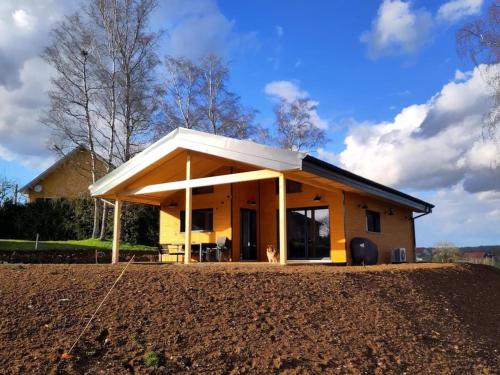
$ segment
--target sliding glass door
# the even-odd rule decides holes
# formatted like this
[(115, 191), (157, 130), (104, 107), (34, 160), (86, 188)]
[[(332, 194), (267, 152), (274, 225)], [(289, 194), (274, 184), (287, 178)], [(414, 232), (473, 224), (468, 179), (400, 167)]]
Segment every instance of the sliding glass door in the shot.
[(315, 207), (313, 208), (287, 209), (288, 259), (292, 260), (321, 259), (326, 259), (330, 258), (330, 236), (329, 213), (328, 207)]

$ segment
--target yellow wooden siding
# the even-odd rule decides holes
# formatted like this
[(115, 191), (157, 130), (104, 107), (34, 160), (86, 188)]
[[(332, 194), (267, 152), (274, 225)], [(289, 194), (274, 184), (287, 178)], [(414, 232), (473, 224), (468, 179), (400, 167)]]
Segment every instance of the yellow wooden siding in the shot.
[[(42, 185), (42, 191), (38, 193), (34, 191), (34, 186), (27, 191), (28, 201), (34, 201), (37, 199), (52, 199), (65, 198), (69, 199), (78, 198), (89, 197), (90, 195), (88, 187), (92, 184), (91, 169), (91, 164), (90, 153), (87, 151), (79, 151), (70, 157), (61, 165), (55, 170), (48, 175), (41, 181), (35, 185)], [(98, 171), (98, 177), (105, 175), (105, 164), (99, 160), (97, 161)]]
[[(224, 236), (231, 239), (232, 235), (231, 220), (231, 189), (230, 185), (215, 185), (213, 193), (197, 195), (193, 195), (192, 199), (193, 209), (213, 208), (213, 232), (192, 231), (192, 243), (215, 243), (217, 238)], [(185, 233), (180, 231), (180, 212), (184, 210), (185, 204), (185, 191), (178, 191), (172, 195), (162, 203), (160, 214), (160, 243), (184, 243)], [(173, 255), (163, 255), (163, 261), (174, 261), (178, 258)], [(219, 171), (219, 173), (229, 173), (229, 168)], [(175, 207), (167, 207), (173, 202), (178, 205)], [(195, 255), (192, 259), (197, 260)], [(183, 260), (181, 255), (179, 261)]]
[[(303, 185), (303, 190), (299, 193), (293, 193), (287, 194), (287, 209), (292, 208), (318, 207), (325, 206), (329, 207), (330, 221), (330, 256), (333, 262), (340, 263), (344, 263), (346, 260), (343, 212), (342, 193), (340, 190), (334, 191), (327, 191), (307, 185)], [(266, 246), (270, 244), (278, 248), (277, 241), (276, 213), (278, 208), (278, 197), (274, 180), (260, 181), (261, 213), (260, 211), (261, 225), (260, 223), (261, 233), (259, 247), (261, 260), (266, 260)], [(316, 201), (313, 200), (316, 195), (321, 196), (321, 201)]]
[[(258, 260), (266, 262), (266, 247), (268, 243), (277, 247), (276, 213), (278, 208), (278, 198), (274, 180), (264, 180), (235, 184), (233, 184), (231, 194), (231, 185), (225, 185), (215, 186), (213, 194), (197, 195), (193, 196), (193, 209), (202, 208), (214, 208), (214, 232), (193, 232), (192, 242), (215, 242), (217, 237), (226, 236), (232, 240), (232, 246), (231, 259), (236, 261), (240, 259), (240, 210), (243, 208), (255, 210), (257, 214), (257, 230)], [(302, 193), (287, 194), (287, 208), (311, 207), (328, 206), (330, 213), (331, 259), (335, 262), (342, 263), (346, 262), (346, 257), (343, 218), (342, 191), (331, 192), (304, 185)], [(184, 233), (180, 233), (180, 213), (184, 208), (184, 192), (180, 191), (174, 194), (162, 204), (160, 219), (160, 243), (182, 243), (184, 239)], [(163, 261), (182, 261), (182, 257), (172, 255), (163, 257)], [(166, 207), (171, 202), (175, 202), (178, 206), (174, 208)], [(318, 202), (312, 200), (318, 193), (322, 199)], [(232, 225), (231, 229), (231, 195), (233, 200)]]
[[(414, 252), (412, 223), (410, 219), (412, 214), (411, 210), (403, 207), (396, 206), (390, 203), (353, 193), (346, 193), (346, 218), (345, 222), (346, 230), (347, 248), (349, 249), (350, 240), (355, 237), (364, 237), (370, 239), (377, 245), (379, 252), (379, 263), (389, 263), (391, 260), (391, 251), (395, 248), (404, 247), (407, 251), (407, 257), (409, 261), (413, 261), (415, 256)], [(367, 232), (365, 209), (360, 206), (366, 205), (369, 209), (380, 213), (381, 233)], [(388, 214), (392, 207), (393, 216)], [(348, 258), (350, 262), (350, 250)]]
[[(350, 262), (349, 241), (355, 237), (366, 237), (375, 242), (379, 249), (379, 263), (390, 263), (391, 250), (397, 247), (407, 248), (409, 261), (414, 259), (413, 235), (412, 224), (410, 218), (412, 213), (410, 209), (392, 205), (388, 202), (338, 189), (331, 191), (304, 184), (302, 192), (287, 194), (287, 208), (299, 208), (328, 206), (330, 215), (330, 256), (333, 262), (338, 263)], [(218, 185), (214, 187), (214, 193), (193, 196), (193, 209), (213, 208), (214, 232), (193, 232), (192, 242), (215, 242), (218, 237), (225, 236), (232, 240), (230, 259), (237, 262), (240, 258), (240, 210), (243, 208), (255, 210), (257, 215), (257, 253), (259, 261), (267, 261), (266, 246), (270, 244), (278, 248), (277, 241), (276, 213), (278, 208), (278, 196), (274, 179), (226, 185)], [(180, 211), (184, 209), (185, 191), (179, 191), (166, 198), (161, 206), (160, 223), (160, 243), (184, 243), (184, 233), (180, 233)], [(371, 233), (366, 230), (365, 210), (359, 207), (366, 203), (368, 208), (381, 213), (381, 233)], [(231, 167), (223, 167), (211, 175), (227, 174), (231, 172)], [(177, 256), (164, 256), (163, 261), (175, 261)], [(172, 201), (178, 206), (171, 208), (167, 207)], [(393, 209), (394, 215), (388, 215), (389, 208)], [(312, 200), (318, 195), (322, 198), (318, 201)], [(240, 171), (233, 168), (232, 173)], [(192, 260), (198, 260), (195, 255)], [(181, 255), (178, 260), (183, 260)]]

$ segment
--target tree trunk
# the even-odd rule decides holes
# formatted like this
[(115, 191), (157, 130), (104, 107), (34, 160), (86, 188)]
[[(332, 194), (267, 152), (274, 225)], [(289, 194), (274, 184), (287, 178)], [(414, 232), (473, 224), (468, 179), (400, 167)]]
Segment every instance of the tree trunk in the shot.
[(97, 198), (94, 198), (94, 218), (93, 225), (92, 238), (96, 238), (98, 237), (99, 223), (99, 202)]
[(102, 240), (100, 241), (105, 240), (106, 235), (107, 209), (107, 204), (104, 200), (103, 202), (102, 214), (101, 225), (100, 235), (99, 239)]

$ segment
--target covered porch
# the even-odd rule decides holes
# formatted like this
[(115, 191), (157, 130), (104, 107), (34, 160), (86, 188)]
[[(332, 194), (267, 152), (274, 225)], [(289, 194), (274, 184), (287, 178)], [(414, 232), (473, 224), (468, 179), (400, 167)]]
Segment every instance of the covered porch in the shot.
[[(344, 213), (342, 192), (333, 182), (323, 181), (298, 169), (279, 171), (192, 150), (177, 149), (158, 165), (152, 166), (128, 183), (103, 196), (108, 199), (115, 199), (112, 263), (117, 263), (120, 249), (121, 215), (122, 202), (133, 202), (160, 206), (160, 234), (159, 243), (165, 251), (160, 261), (188, 263), (211, 260), (238, 262), (268, 262), (266, 248), (270, 245), (276, 250), (279, 264), (310, 262), (315, 263), (345, 262)], [(215, 257), (207, 249), (213, 249), (222, 238), (227, 238), (227, 248), (220, 257)]]

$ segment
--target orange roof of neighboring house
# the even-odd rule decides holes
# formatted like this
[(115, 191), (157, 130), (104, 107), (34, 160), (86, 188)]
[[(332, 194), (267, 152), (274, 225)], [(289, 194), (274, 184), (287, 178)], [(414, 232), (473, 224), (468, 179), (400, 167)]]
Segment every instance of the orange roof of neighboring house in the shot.
[(482, 251), (473, 251), (471, 252), (467, 252), (463, 253), (462, 257), (465, 258), (483, 258), (486, 256), (486, 252)]

